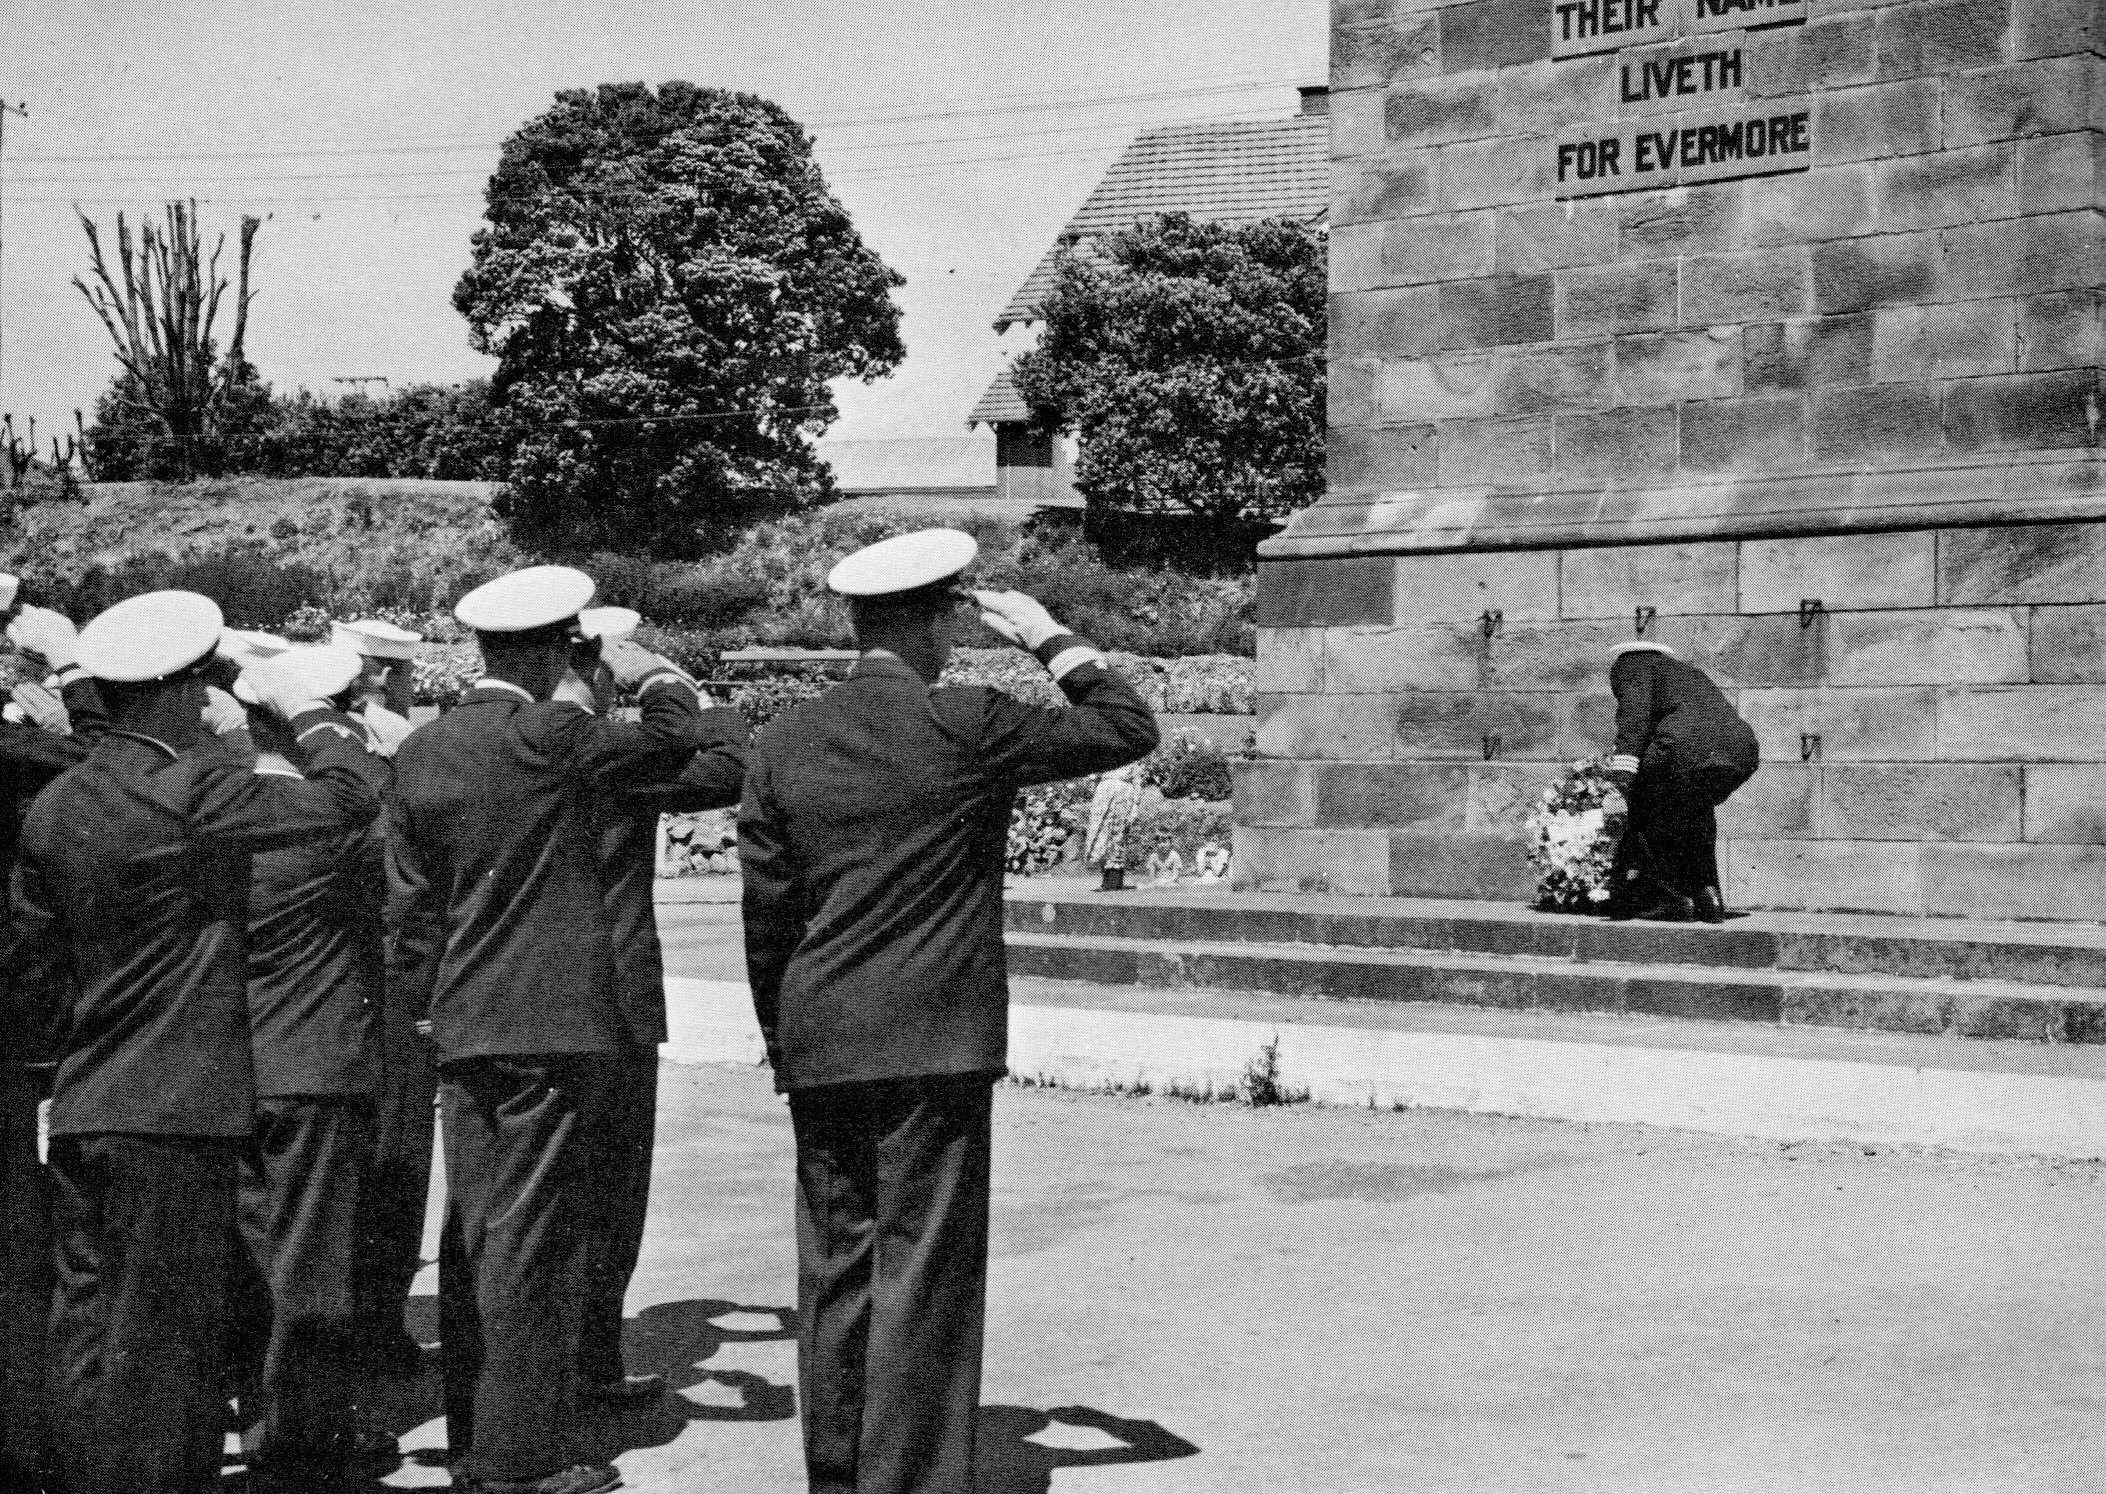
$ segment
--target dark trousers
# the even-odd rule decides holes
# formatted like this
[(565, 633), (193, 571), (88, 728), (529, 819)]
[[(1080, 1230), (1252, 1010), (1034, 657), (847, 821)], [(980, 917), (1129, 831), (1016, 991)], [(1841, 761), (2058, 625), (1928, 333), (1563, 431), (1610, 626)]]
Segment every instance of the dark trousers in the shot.
[(34, 1491), (49, 1468), (49, 1442), (45, 1434), (45, 1383), (46, 1341), (53, 1287), (50, 1183), (37, 1151), (38, 1106), (49, 1093), (48, 1071), (0, 1062), (0, 1488)]
[(1680, 767), (1671, 756), (1647, 756), (1627, 796), (1628, 817), (1612, 868), (1611, 885), (1620, 899), (1637, 902), (1660, 896), (1663, 889), (1693, 898), (1707, 888), (1719, 888), (1716, 808), (1753, 774), (1717, 762), (1691, 770)]
[(570, 1464), (577, 1416), (576, 1368), (584, 1295), (584, 1275), (599, 1192), (591, 1173), (592, 1145), (606, 1083), (607, 1060), (601, 1055), (537, 1055), (466, 1060), (444, 1066), (440, 1078), (448, 1199), (440, 1294), (442, 1350), (449, 1446), (475, 1477), (527, 1480), (557, 1471)]
[(236, 1210), (240, 1140), (116, 1134), (53, 1137), (49, 1151), (54, 1197), (57, 1284), (51, 1327), (53, 1433), (68, 1494), (199, 1494), (217, 1486), (227, 1414), (222, 1383), (227, 1277)]
[(578, 1368), (581, 1380), (591, 1385), (620, 1381), (626, 1373), (621, 1340), (625, 1294), (638, 1262), (648, 1207), (658, 1079), (658, 1054), (647, 1049), (623, 1054), (608, 1063), (608, 1088), (594, 1150), (595, 1228), (587, 1270)]
[(356, 1317), (352, 1267), (361, 1178), (371, 1153), (374, 1124), (371, 1102), (363, 1097), (263, 1098), (257, 1105), (255, 1130), (242, 1162), (239, 1214), (244, 1289), (237, 1291), (237, 1362), (263, 1413), (260, 1455), (268, 1460), (340, 1464), (351, 1452), (354, 1428)]
[(404, 1307), (419, 1268), (434, 1146), (436, 1079), (429, 1042), (417, 1034), (410, 1015), (391, 1003), (383, 1007), (381, 1026), (381, 1084), (377, 1097), (377, 1131), (361, 1200), (355, 1261), (361, 1337), (375, 1350), (387, 1351), (402, 1335)]
[(792, 1093), (790, 1102), (797, 1147), (797, 1238), (799, 1261), (799, 1376), (809, 1488), (816, 1494), (966, 1494), (971, 1488), (984, 1330), (992, 1082), (985, 1075), (832, 1086)]

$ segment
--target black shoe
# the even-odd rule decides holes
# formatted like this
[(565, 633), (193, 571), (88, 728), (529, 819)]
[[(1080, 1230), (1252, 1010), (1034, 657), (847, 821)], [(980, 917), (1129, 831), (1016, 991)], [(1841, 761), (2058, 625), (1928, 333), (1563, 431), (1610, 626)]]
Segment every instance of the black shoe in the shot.
[(1636, 908), (1625, 916), (1635, 920), (1670, 922), (1691, 922), (1696, 920), (1697, 912), (1695, 904), (1687, 897), (1672, 892)]
[(1100, 892), (1111, 892), (1125, 890), (1123, 880), (1123, 868), (1104, 868)]
[(361, 1356), (369, 1373), (388, 1379), (414, 1379), (423, 1373), (427, 1357), (422, 1346), (406, 1332), (398, 1331), (391, 1335), (382, 1336), (362, 1347)]
[(1726, 919), (1726, 911), (1718, 888), (1708, 887), (1699, 892), (1694, 900), (1695, 914), (1700, 921), (1709, 924), (1722, 924)]
[(656, 1398), (664, 1393), (666, 1386), (665, 1377), (657, 1374), (628, 1374), (611, 1381), (585, 1381), (584, 1388), (586, 1395), (601, 1401), (616, 1404), (633, 1404)]
[(520, 1481), (456, 1477), (454, 1484), (455, 1494), (603, 1494), (622, 1485), (618, 1469), (611, 1465), (590, 1465), (580, 1464), (540, 1478)]

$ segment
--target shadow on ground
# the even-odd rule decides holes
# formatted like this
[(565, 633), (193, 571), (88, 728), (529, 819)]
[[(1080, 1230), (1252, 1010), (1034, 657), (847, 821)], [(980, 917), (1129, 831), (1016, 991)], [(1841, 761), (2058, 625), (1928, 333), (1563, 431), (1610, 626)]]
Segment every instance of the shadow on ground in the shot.
[[(1055, 1469), (1164, 1461), (1195, 1456), (1201, 1449), (1152, 1421), (1121, 1418), (1090, 1407), (1064, 1406), (1045, 1411), (993, 1404), (979, 1409), (975, 1494), (1050, 1494)], [(1048, 1444), (1073, 1439), (1073, 1429), (1099, 1433), (1117, 1445), (1065, 1447)]]

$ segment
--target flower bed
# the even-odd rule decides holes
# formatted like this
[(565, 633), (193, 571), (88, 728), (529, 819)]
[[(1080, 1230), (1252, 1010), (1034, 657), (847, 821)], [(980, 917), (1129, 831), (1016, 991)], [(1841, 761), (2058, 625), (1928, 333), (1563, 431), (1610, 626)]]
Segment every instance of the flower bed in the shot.
[(1605, 805), (1615, 790), (1607, 775), (1606, 758), (1574, 762), (1567, 779), (1546, 788), (1524, 822), (1529, 859), (1537, 874), (1538, 889), (1534, 907), (1543, 912), (1598, 912), (1610, 896), (1610, 867), (1618, 841)]

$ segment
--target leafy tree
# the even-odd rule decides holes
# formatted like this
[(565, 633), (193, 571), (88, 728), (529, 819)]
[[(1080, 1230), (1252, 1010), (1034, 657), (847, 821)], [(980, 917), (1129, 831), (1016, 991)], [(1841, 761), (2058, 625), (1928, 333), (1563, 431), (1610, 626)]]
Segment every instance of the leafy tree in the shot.
[(1059, 265), (1053, 291), (1041, 307), (1045, 330), (1037, 347), (1015, 359), (1014, 378), (1039, 430), (1080, 436), (1075, 482), (1090, 505), (1142, 513), (1192, 513), (1221, 525), (1284, 515), (1320, 497), (1324, 486), (1326, 263), (1323, 237), (1297, 221), (1280, 219), (1244, 225), (1208, 224), (1174, 213), (1107, 236), (1086, 253), (1070, 253)]
[(866, 247), (812, 159), (810, 138), (780, 106), (755, 96), (670, 82), (655, 91), (639, 83), (568, 92), (508, 140), (486, 194), (486, 220), (453, 298), (478, 349), (500, 359), (493, 387), (519, 437), (510, 465), (506, 514), (530, 545), (694, 555), (754, 517), (809, 505), (831, 491), (831, 476), (810, 443), (837, 415), (828, 380), (882, 377), (905, 356), (890, 290), (905, 282)]

